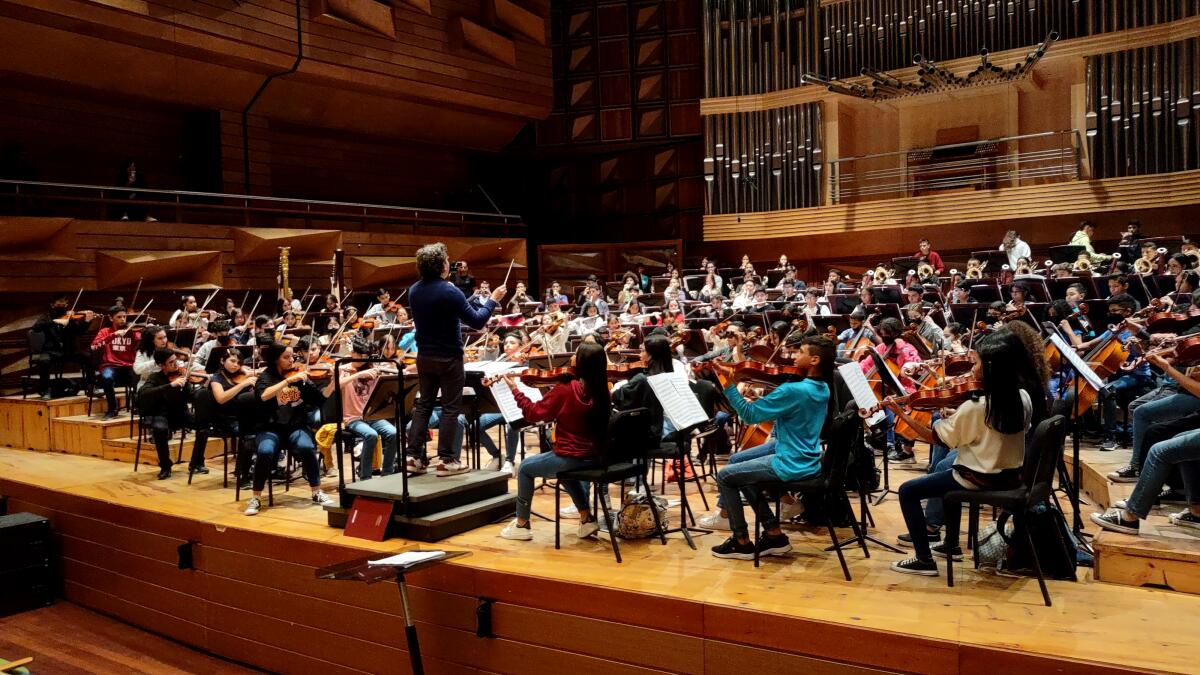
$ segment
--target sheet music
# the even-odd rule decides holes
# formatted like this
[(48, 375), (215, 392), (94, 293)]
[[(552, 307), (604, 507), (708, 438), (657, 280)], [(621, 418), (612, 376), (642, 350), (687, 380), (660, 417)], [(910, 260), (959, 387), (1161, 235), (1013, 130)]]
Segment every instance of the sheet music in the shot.
[(1059, 352), (1084, 379), (1087, 384), (1098, 391), (1105, 389), (1105, 384), (1094, 371), (1078, 354), (1075, 349), (1071, 347), (1056, 333), (1051, 333), (1049, 338)]
[[(858, 363), (851, 361), (838, 367), (838, 370), (851, 393), (857, 406), (862, 410), (870, 410), (879, 405), (879, 400), (870, 386)], [(881, 409), (866, 420), (869, 425), (875, 425), (887, 417)]]
[(678, 431), (708, 421), (708, 417), (686, 380), (677, 376), (674, 372), (652, 375), (647, 379), (656, 397), (662, 406), (665, 414)]
[[(502, 415), (506, 423), (515, 423), (523, 420), (523, 415), (507, 382), (500, 378), (492, 384), (490, 388)], [(523, 384), (518, 379), (516, 383), (517, 389), (533, 402), (541, 401), (542, 396), (540, 390)]]
[(464, 372), (480, 372), (484, 378), (490, 379), (514, 369), (524, 369), (524, 367), (511, 361), (499, 361), (492, 360), (488, 361), (477, 361), (464, 363)]
[(445, 551), (436, 550), (434, 551), (410, 551), (380, 559), (368, 561), (368, 566), (396, 566), (409, 567), (419, 563), (440, 558), (446, 555)]

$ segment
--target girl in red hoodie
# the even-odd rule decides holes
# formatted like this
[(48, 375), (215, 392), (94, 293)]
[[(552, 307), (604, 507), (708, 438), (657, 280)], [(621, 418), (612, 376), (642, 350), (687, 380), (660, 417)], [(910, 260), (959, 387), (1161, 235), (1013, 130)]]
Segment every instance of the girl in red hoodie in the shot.
[[(556, 421), (556, 439), (552, 452), (543, 452), (526, 458), (519, 466), (516, 518), (499, 533), (502, 538), (517, 540), (532, 540), (530, 523), (531, 501), (535, 486), (535, 477), (553, 478), (559, 472), (584, 468), (600, 459), (600, 443), (606, 433), (610, 410), (610, 401), (606, 375), (607, 360), (603, 347), (594, 343), (582, 343), (576, 351), (574, 370), (576, 379), (556, 385), (539, 402), (533, 402), (516, 389), (513, 374), (505, 377), (522, 412), (525, 422), (532, 423)], [(580, 515), (579, 537), (594, 535), (598, 528), (588, 503), (587, 484), (576, 481), (561, 481), (561, 485), (571, 497)]]

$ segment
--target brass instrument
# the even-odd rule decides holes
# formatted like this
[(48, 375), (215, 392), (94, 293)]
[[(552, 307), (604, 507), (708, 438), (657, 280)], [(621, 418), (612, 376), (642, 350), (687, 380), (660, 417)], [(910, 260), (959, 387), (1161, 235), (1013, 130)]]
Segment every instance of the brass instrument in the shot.
[(982, 278), (982, 264), (977, 260), (969, 260), (965, 274), (965, 279), (977, 280)]
[(1028, 260), (1023, 260), (1018, 263), (1015, 274), (1019, 276), (1020, 275), (1029, 275), (1033, 274), (1032, 267)]
[(1193, 260), (1193, 267), (1200, 267), (1200, 250), (1194, 249), (1187, 251), (1182, 251), (1180, 252), (1189, 257)]
[(890, 272), (883, 266), (879, 264), (874, 271), (873, 281), (875, 285), (885, 285), (890, 279)]
[(1083, 272), (1090, 273), (1094, 270), (1090, 258), (1086, 252), (1082, 252), (1075, 262), (1072, 267), (1072, 272)]
[(1144, 257), (1140, 257), (1134, 261), (1133, 266), (1136, 273), (1143, 276), (1148, 275), (1153, 273), (1155, 265), (1154, 261), (1148, 259)]
[(916, 272), (919, 279), (923, 279), (934, 278), (935, 274), (934, 268), (928, 262), (921, 262), (918, 266)]

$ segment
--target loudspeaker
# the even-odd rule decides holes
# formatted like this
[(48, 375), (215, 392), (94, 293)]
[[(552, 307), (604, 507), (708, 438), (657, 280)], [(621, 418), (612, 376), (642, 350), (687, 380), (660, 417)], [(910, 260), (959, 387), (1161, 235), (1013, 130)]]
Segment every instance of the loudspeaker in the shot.
[(50, 524), (46, 518), (29, 513), (18, 513), (0, 517), (0, 616), (5, 616), (52, 604), (59, 584), (52, 557), (53, 553)]

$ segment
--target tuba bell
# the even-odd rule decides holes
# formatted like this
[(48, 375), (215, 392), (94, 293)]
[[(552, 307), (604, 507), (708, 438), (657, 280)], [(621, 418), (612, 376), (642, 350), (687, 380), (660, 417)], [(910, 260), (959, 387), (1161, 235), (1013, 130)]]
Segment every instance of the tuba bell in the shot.
[(934, 268), (928, 262), (922, 262), (917, 266), (916, 272), (919, 279), (924, 279), (933, 278), (935, 274)]
[(1155, 262), (1144, 257), (1134, 260), (1133, 266), (1136, 273), (1143, 276), (1152, 274), (1155, 266)]
[(876, 285), (884, 285), (889, 281), (890, 275), (887, 269), (883, 266), (879, 264), (874, 271), (873, 282)]

